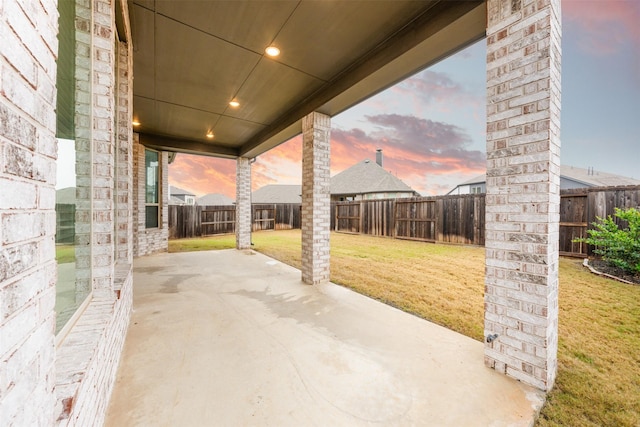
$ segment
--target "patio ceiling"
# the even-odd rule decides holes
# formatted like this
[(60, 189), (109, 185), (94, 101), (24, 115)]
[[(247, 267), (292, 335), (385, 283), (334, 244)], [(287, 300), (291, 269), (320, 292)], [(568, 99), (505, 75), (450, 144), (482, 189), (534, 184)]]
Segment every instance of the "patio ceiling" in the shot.
[[(134, 52), (134, 120), (141, 123), (134, 128), (143, 144), (163, 150), (229, 157), (255, 157), (301, 132), (300, 119), (311, 112), (318, 111), (333, 116), (484, 36), (486, 27), (486, 7), (484, 1), (310, 1), (286, 0), (270, 1), (134, 0), (129, 2)], [(282, 53), (273, 59), (264, 52), (267, 46), (277, 46)], [(235, 99), (241, 104), (235, 109), (228, 104)]]

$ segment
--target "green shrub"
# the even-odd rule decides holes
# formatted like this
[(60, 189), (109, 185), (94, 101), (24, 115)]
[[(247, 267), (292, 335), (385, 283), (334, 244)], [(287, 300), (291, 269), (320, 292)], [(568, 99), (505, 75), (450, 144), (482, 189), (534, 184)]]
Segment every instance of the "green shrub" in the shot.
[(587, 230), (588, 237), (574, 240), (574, 241), (587, 243), (596, 247), (594, 250), (595, 253), (602, 256), (602, 259), (611, 265), (622, 269), (631, 273), (640, 273), (640, 210), (633, 208), (624, 210), (615, 207), (615, 217), (625, 220), (629, 226), (621, 230), (610, 215), (605, 219), (597, 217), (598, 221), (593, 223), (595, 229)]

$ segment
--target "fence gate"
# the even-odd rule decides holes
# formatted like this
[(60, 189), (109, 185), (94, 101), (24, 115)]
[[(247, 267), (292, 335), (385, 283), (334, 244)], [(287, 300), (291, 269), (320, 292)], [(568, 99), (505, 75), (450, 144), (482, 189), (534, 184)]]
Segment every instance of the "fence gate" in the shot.
[(268, 230), (275, 230), (275, 221), (276, 205), (257, 205), (252, 205), (252, 211), (253, 215), (252, 228), (253, 231)]
[(201, 213), (201, 235), (205, 236), (230, 233), (235, 233), (235, 224), (236, 208), (232, 206), (233, 207), (203, 207)]
[(573, 239), (586, 237), (586, 232), (588, 225), (588, 194), (584, 191), (583, 193), (561, 194), (559, 238), (559, 251), (560, 255), (577, 257), (587, 257), (587, 244), (574, 242)]
[(360, 233), (362, 229), (361, 212), (360, 213), (361, 206), (360, 202), (352, 202), (342, 203), (336, 203), (336, 210), (335, 231), (350, 233)]
[(436, 204), (435, 200), (397, 199), (395, 213), (395, 237), (399, 239), (417, 240), (428, 242), (436, 242)]

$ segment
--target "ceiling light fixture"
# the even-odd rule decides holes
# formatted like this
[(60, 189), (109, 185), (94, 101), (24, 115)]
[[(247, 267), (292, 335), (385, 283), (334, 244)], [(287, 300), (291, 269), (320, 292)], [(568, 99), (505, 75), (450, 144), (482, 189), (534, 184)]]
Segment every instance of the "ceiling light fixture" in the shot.
[(214, 138), (214, 136), (213, 132), (209, 131), (206, 135), (206, 137), (210, 139)]
[(141, 123), (139, 121), (135, 120), (133, 120), (132, 123), (133, 126), (139, 126)]
[(238, 101), (234, 100), (230, 102), (229, 101), (229, 105), (233, 108), (235, 108), (239, 107), (240, 103)]
[(274, 46), (270, 46), (266, 48), (265, 51), (268, 56), (275, 57), (279, 55), (280, 53), (280, 49)]

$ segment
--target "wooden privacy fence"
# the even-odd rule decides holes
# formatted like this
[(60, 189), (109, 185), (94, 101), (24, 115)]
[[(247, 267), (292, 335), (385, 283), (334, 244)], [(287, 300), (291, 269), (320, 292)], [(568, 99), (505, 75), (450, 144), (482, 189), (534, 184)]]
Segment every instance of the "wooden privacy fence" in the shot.
[[(206, 236), (220, 234), (235, 233), (236, 206), (183, 206), (169, 205), (169, 239)], [(300, 204), (252, 204), (252, 231), (301, 228), (300, 213)]]
[[(339, 202), (332, 204), (331, 229), (340, 232), (364, 234), (430, 242), (442, 242), (485, 245), (485, 194), (475, 194), (403, 199), (394, 199)], [(617, 187), (601, 187), (565, 190), (561, 191), (559, 235), (559, 250), (561, 255), (583, 257), (591, 254), (592, 248), (583, 243), (572, 242), (577, 238), (587, 236), (586, 232), (599, 217), (613, 216), (616, 208), (640, 207), (640, 186), (621, 186)], [(622, 227), (626, 226), (625, 222), (615, 219)]]
[[(331, 229), (340, 232), (372, 235), (430, 242), (442, 242), (481, 245), (485, 244), (485, 194), (428, 197), (338, 202), (331, 204)], [(585, 257), (590, 254), (591, 248), (582, 243), (574, 243), (574, 239), (586, 236), (586, 231), (598, 217), (614, 216), (615, 208), (640, 207), (640, 186), (623, 186), (565, 190), (561, 191), (559, 239), (559, 250), (562, 255)], [(194, 237), (235, 232), (235, 206), (169, 206), (169, 238)], [(252, 209), (252, 230), (301, 229), (301, 204), (253, 204)]]
[(463, 195), (394, 199), (369, 200), (332, 203), (332, 229), (339, 232), (355, 233), (431, 242), (443, 242), (484, 245), (484, 233), (485, 199), (482, 193), (472, 195)]
[[(572, 242), (574, 239), (587, 236), (586, 230), (593, 228), (592, 223), (596, 221), (597, 217), (604, 218), (610, 215), (613, 217), (616, 207), (621, 209), (634, 208), (640, 208), (640, 186), (622, 186), (618, 187), (600, 187), (581, 189), (561, 190), (560, 219), (560, 229), (559, 250), (561, 255), (585, 257), (592, 254), (592, 247), (583, 243)], [(614, 217), (619, 226), (626, 227), (626, 222)]]

